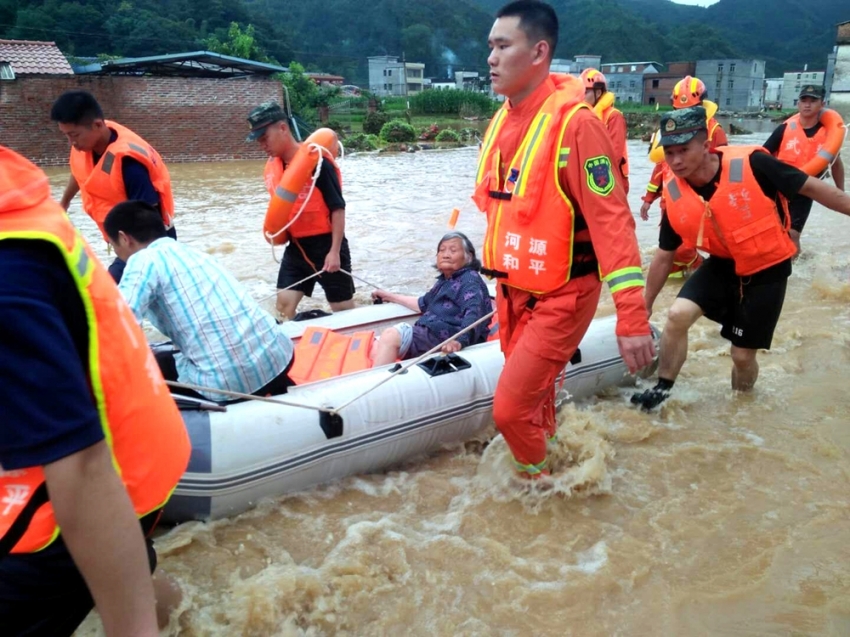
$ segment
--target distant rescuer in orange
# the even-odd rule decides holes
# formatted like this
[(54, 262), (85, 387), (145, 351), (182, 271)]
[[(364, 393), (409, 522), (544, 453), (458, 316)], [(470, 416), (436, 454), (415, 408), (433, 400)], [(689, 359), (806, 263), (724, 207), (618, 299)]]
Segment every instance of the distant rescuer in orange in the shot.
[(601, 290), (600, 273), (612, 292), (618, 315), (617, 334), (621, 356), (633, 373), (652, 362), (654, 346), (642, 293), (644, 284), (634, 222), (612, 158), (616, 155), (604, 126), (584, 100), (584, 84), (577, 78), (548, 71), (558, 38), (558, 21), (552, 6), (535, 0), (520, 0), (500, 8), (488, 38), (492, 90), (508, 98), (493, 118), (483, 140), (477, 172), (474, 202), (487, 216), (482, 273), (496, 278), (500, 341), (507, 360), (494, 395), (494, 421), (509, 446), (520, 477), (532, 479), (547, 475), (547, 441), (555, 432), (554, 387), (556, 377), (571, 360), (596, 311)]
[[(59, 203), (66, 211), (75, 195), (80, 192), (84, 210), (95, 222), (103, 235), (105, 241), (109, 242), (103, 227), (104, 218), (115, 205), (128, 200), (141, 200), (156, 208), (162, 216), (167, 235), (173, 239), (178, 238), (173, 224), (174, 205), (170, 178), (167, 167), (157, 151), (133, 131), (113, 121), (105, 119), (101, 106), (90, 93), (83, 91), (69, 91), (61, 95), (52, 105), (51, 118), (71, 143), (70, 163), (71, 178)], [(109, 267), (109, 271), (116, 283), (120, 281), (126, 263), (117, 257)]]
[(596, 69), (587, 68), (580, 75), (585, 87), (585, 101), (592, 106), (599, 116), (606, 128), (611, 139), (614, 151), (614, 163), (626, 194), (630, 191), (628, 178), (629, 172), (627, 143), (628, 135), (627, 123), (621, 111), (614, 107), (613, 100), (609, 106), (600, 110), (598, 106), (599, 102), (608, 91), (607, 78)]
[[(702, 258), (696, 249), (683, 245), (672, 251), (664, 249), (660, 244), (654, 256), (647, 275), (648, 284), (645, 293), (649, 313), (661, 288), (648, 283), (653, 279), (652, 273), (653, 269), (671, 272), (670, 276), (684, 277), (691, 272), (702, 263)], [(671, 100), (674, 110), (688, 108), (706, 103), (707, 91), (705, 84), (696, 77), (686, 76), (675, 85), (671, 96)], [(642, 199), (643, 203), (640, 209), (640, 217), (645, 221), (649, 219), (649, 209), (656, 199), (661, 198), (660, 203), (662, 218), (667, 211), (662, 189), (663, 171), (666, 165), (663, 160), (656, 163)], [(720, 124), (708, 111), (706, 125), (710, 149), (728, 145), (728, 137)], [(714, 105), (708, 101), (713, 111)]]
[[(671, 97), (671, 102), (674, 109), (689, 108), (693, 106), (702, 105), (707, 98), (707, 88), (700, 79), (687, 75), (674, 86)], [(662, 198), (660, 205), (663, 213), (665, 206), (662, 193), (663, 169), (665, 162), (661, 161), (655, 165), (645, 192), (642, 198), (643, 204), (640, 209), (640, 216), (644, 221), (648, 220), (650, 207), (654, 201), (660, 197)], [(711, 145), (711, 149), (729, 144), (728, 137), (719, 122), (712, 116), (707, 119), (708, 139)]]
[[(295, 316), (297, 307), (304, 295), (311, 296), (317, 279), (310, 279), (290, 289), (284, 289), (321, 270), (322, 274), (317, 278), (325, 293), (328, 302), (333, 312), (354, 308), (354, 284), (351, 276), (339, 270), (351, 271), (351, 260), (348, 242), (345, 236), (345, 202), (342, 194), (341, 175), (333, 160), (326, 159), (322, 165), (313, 190), (301, 215), (288, 230), (290, 239), (281, 262), (277, 284), (277, 310), (290, 320)], [(276, 102), (265, 102), (250, 112), (248, 119), (251, 130), (246, 141), (256, 141), (269, 156), (264, 173), (265, 184), (271, 196), (301, 146), (292, 134), (289, 117)], [(295, 203), (294, 215), (304, 204), (311, 186), (308, 180)]]
[[(822, 86), (804, 85), (801, 90), (797, 104), (798, 113), (779, 125), (764, 144), (764, 148), (772, 155), (793, 166), (801, 168), (821, 151), (828, 132), (820, 122), (824, 106), (825, 91)], [(789, 201), (791, 216), (791, 237), (799, 249), (800, 237), (812, 208), (812, 199), (804, 196), (796, 196)], [(834, 160), (831, 170), (836, 187), (843, 192), (845, 184), (845, 171), (842, 159), (839, 154)]]
[[(772, 157), (761, 146), (726, 146), (710, 151), (704, 107), (697, 106), (666, 113), (661, 120), (661, 141), (667, 165), (663, 182), (668, 213), (662, 218), (660, 242), (663, 249), (672, 251), (682, 244), (703, 250), (711, 255), (685, 283), (669, 311), (661, 342), (657, 385), (632, 396), (632, 402), (648, 412), (666, 400), (687, 357), (689, 329), (702, 315), (722, 325), (721, 336), (731, 341), (732, 389), (750, 391), (757, 381), (759, 368), (756, 358), (759, 349), (769, 349), (782, 308), (796, 248), (789, 235), (790, 221), (785, 199), (800, 194), (814, 199), (825, 206), (850, 217), (850, 196)], [(662, 286), (668, 273), (653, 266), (647, 281), (647, 297)]]

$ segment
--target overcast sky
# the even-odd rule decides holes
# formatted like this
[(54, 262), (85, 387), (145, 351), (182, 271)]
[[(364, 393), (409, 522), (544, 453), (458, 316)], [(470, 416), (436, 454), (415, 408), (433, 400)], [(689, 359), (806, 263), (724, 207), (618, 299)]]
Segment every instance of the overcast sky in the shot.
[(671, 0), (674, 2), (681, 4), (703, 6), (709, 6), (715, 3), (720, 0)]

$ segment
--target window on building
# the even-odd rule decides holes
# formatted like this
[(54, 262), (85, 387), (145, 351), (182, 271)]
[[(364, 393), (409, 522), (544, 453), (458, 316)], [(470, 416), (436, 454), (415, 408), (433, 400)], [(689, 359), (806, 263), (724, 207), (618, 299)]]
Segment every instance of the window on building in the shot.
[(793, 106), (797, 106), (798, 103), (798, 99), (795, 98), (793, 101)]
[(649, 99), (648, 103), (651, 105), (655, 104), (656, 102), (656, 98), (654, 97), (649, 97)]
[(653, 80), (652, 81), (652, 88), (658, 88), (659, 86), (659, 80), (655, 79)]
[(392, 76), (392, 69), (388, 69), (387, 71), (387, 75), (390, 76)]
[(635, 72), (637, 70), (637, 66), (632, 64), (630, 68), (631, 72)]
[(754, 63), (753, 68), (753, 73), (756, 74), (757, 74), (758, 70), (758, 64), (756, 63)]
[(725, 103), (727, 106), (731, 105), (731, 98), (728, 98), (727, 96)]
[(736, 63), (730, 63), (729, 72), (731, 74), (733, 74), (735, 71), (736, 67)]
[(734, 80), (730, 79), (728, 82), (728, 87), (729, 89), (733, 89), (734, 87)]
[(634, 89), (636, 85), (636, 82), (633, 80), (631, 80), (629, 84), (629, 88)]
[(796, 76), (796, 79), (799, 80), (801, 79), (801, 75), (799, 72)]
[(383, 76), (386, 77), (387, 75), (387, 69), (383, 69)]
[(4, 62), (0, 62), (0, 80), (14, 80), (15, 76), (14, 72), (9, 63)]
[(724, 70), (724, 64), (722, 63), (718, 63), (718, 66), (717, 71), (722, 74)]
[(623, 72), (623, 68), (624, 67), (620, 66), (616, 68), (618, 73), (622, 73)]

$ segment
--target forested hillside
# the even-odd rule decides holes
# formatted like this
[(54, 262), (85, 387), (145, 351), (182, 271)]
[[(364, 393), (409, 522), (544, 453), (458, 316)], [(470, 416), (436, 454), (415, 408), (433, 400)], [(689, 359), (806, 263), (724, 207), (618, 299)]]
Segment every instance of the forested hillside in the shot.
[[(426, 75), (444, 77), (455, 69), (486, 70), (486, 36), (501, 0), (375, 0), (365, 3), (360, 0), (231, 0), (100, 0), (71, 2), (60, 0), (0, 0), (0, 38), (54, 40), (69, 56), (145, 56), (203, 49), (243, 52), (257, 58), (274, 60), (286, 64), (295, 59), (310, 69), (340, 73), (353, 82), (366, 83), (366, 56), (390, 54), (426, 63)], [(654, 60), (662, 62), (733, 56), (757, 57), (768, 60), (768, 76), (809, 64), (811, 69), (822, 69), (835, 37), (835, 23), (850, 19), (850, 0), (722, 0), (708, 9), (675, 4), (666, 0), (552, 0), (561, 20), (561, 40), (556, 55), (569, 58), (578, 53), (599, 53), (605, 61)], [(223, 46), (234, 34), (231, 24), (238, 23), (236, 46)]]

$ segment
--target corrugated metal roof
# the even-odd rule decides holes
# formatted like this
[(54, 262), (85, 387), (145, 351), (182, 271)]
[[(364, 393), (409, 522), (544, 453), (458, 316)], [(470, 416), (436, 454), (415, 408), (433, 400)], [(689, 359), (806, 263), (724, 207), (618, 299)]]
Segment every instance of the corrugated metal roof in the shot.
[(6, 40), (0, 39), (0, 62), (6, 62), (10, 65), (16, 76), (32, 74), (49, 74), (72, 75), (73, 71), (69, 63), (54, 42), (31, 41), (21, 40)]
[(164, 55), (111, 60), (79, 67), (76, 71), (81, 74), (136, 75), (149, 74), (163, 76), (192, 77), (237, 77), (249, 75), (267, 75), (289, 71), (284, 67), (225, 55), (207, 51), (192, 52)]

